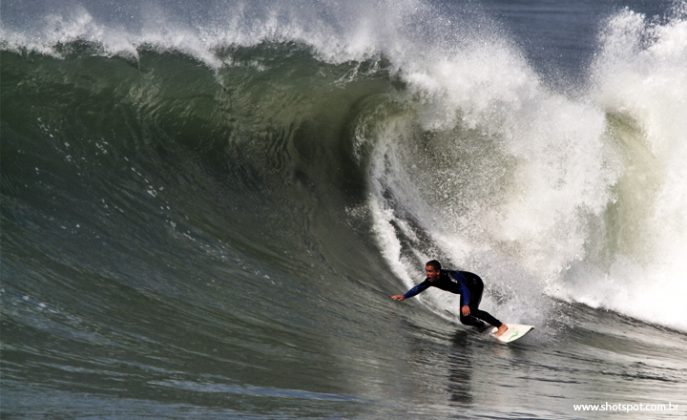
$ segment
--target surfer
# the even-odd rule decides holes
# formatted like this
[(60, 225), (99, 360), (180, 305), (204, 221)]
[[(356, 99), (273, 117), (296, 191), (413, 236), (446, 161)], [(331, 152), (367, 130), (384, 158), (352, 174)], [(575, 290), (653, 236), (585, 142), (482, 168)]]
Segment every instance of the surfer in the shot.
[(413, 287), (404, 294), (392, 295), (391, 299), (398, 301), (404, 301), (422, 292), (431, 286), (460, 295), (460, 319), (461, 323), (475, 327), (482, 331), (488, 328), (485, 322), (492, 325), (498, 329), (494, 335), (500, 336), (508, 329), (507, 325), (501, 322), (489, 313), (478, 308), (481, 301), (484, 285), (480, 277), (470, 272), (462, 271), (442, 270), (441, 265), (437, 260), (430, 260), (425, 266), (426, 279), (421, 283)]

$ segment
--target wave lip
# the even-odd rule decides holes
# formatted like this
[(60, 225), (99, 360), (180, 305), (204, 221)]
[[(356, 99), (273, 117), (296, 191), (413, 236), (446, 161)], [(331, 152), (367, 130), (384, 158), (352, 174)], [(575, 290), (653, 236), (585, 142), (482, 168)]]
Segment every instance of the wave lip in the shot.
[(312, 7), (311, 2), (209, 2), (196, 11), (191, 4), (178, 4), (134, 3), (126, 7), (111, 8), (103, 4), (52, 4), (34, 5), (37, 10), (29, 10), (19, 2), (4, 2), (5, 15), (0, 33), (0, 44), (9, 49), (33, 51), (58, 57), (62, 56), (59, 46), (77, 41), (99, 44), (105, 56), (122, 56), (137, 60), (141, 49), (152, 47), (158, 51), (177, 51), (194, 57), (214, 69), (227, 64), (219, 52), (228, 47), (251, 47), (264, 43), (300, 43), (311, 46), (320, 58), (332, 63), (367, 60), (381, 54), (396, 55), (409, 45), (412, 39), (407, 32), (412, 30), (411, 23), (415, 20), (428, 18), (434, 11), (420, 1), (406, 0), (402, 2), (325, 2), (325, 7)]

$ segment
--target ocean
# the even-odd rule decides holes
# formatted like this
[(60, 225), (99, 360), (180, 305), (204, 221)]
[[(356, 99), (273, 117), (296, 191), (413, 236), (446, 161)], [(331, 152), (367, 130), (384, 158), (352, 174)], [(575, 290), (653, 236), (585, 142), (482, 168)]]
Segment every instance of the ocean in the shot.
[[(465, 1), (38, 1), (4, 0), (0, 3), (0, 418), (486, 418), (490, 419), (683, 418), (687, 415), (687, 184), (687, 1), (592, 1), (503, 0)], [(434, 289), (401, 303), (388, 298), (422, 281), (425, 261), (480, 274), (486, 285), (481, 307), (505, 322), (535, 325), (534, 332), (505, 346), (460, 324), (458, 296)]]

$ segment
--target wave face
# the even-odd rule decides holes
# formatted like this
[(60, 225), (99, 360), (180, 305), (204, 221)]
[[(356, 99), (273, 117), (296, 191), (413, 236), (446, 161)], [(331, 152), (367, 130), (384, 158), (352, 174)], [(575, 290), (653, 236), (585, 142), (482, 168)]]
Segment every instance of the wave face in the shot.
[[(76, 416), (89, 412), (62, 391), (90, 395), (110, 415), (202, 413), (208, 415), (365, 416), (390, 410), (382, 401), (407, 398), (412, 394), (383, 385), (396, 382), (397, 354), (410, 351), (412, 366), (425, 360), (421, 348), (433, 348), (456, 324), (457, 303), (454, 296), (427, 291), (416, 305), (391, 310), (386, 298), (420, 281), (423, 261), (437, 257), (450, 266), (478, 272), (488, 282), (483, 304), (505, 321), (537, 324), (543, 336), (565, 347), (559, 331), (580, 313), (586, 314), (585, 346), (598, 341), (598, 327), (611, 335), (616, 322), (682, 347), (687, 324), (684, 246), (687, 242), (686, 143), (687, 121), (687, 7), (684, 2), (660, 4), (662, 17), (604, 5), (593, 48), (577, 52), (579, 67), (559, 69), (522, 47), (523, 35), (494, 17), (516, 13), (506, 6), (414, 2), (335, 3), (119, 2), (25, 4), (11, 1), (2, 3), (1, 53), (2, 273), (3, 387), (18, 413), (31, 413), (33, 389), (52, 389), (36, 415), (68, 403)], [(656, 395), (684, 379), (677, 354), (666, 350), (648, 369), (666, 368)], [(451, 360), (449, 383), (462, 383), (466, 360), (492, 348), (457, 335), (467, 359)], [(477, 398), (449, 386), (460, 407), (473, 408)], [(454, 405), (437, 405), (413, 413), (448, 417)], [(131, 401), (131, 412), (120, 412), (109, 397)], [(633, 345), (637, 352), (617, 359), (641, 359), (646, 343)], [(467, 374), (477, 394), (490, 386)], [(637, 367), (628, 377), (643, 380), (647, 372)], [(564, 416), (554, 408), (531, 415)], [(536, 9), (517, 12), (537, 20)], [(425, 376), (405, 379), (422, 385)], [(495, 415), (509, 413), (507, 403)]]

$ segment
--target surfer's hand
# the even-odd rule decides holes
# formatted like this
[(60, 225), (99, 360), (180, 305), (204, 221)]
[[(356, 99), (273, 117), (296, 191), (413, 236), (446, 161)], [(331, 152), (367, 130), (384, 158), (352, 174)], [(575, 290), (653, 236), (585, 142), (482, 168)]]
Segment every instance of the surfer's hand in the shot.
[(461, 307), (461, 311), (463, 316), (469, 316), (470, 314), (470, 309), (468, 305), (465, 305)]
[(401, 301), (405, 300), (403, 295), (392, 295), (391, 298), (392, 299), (396, 301)]

